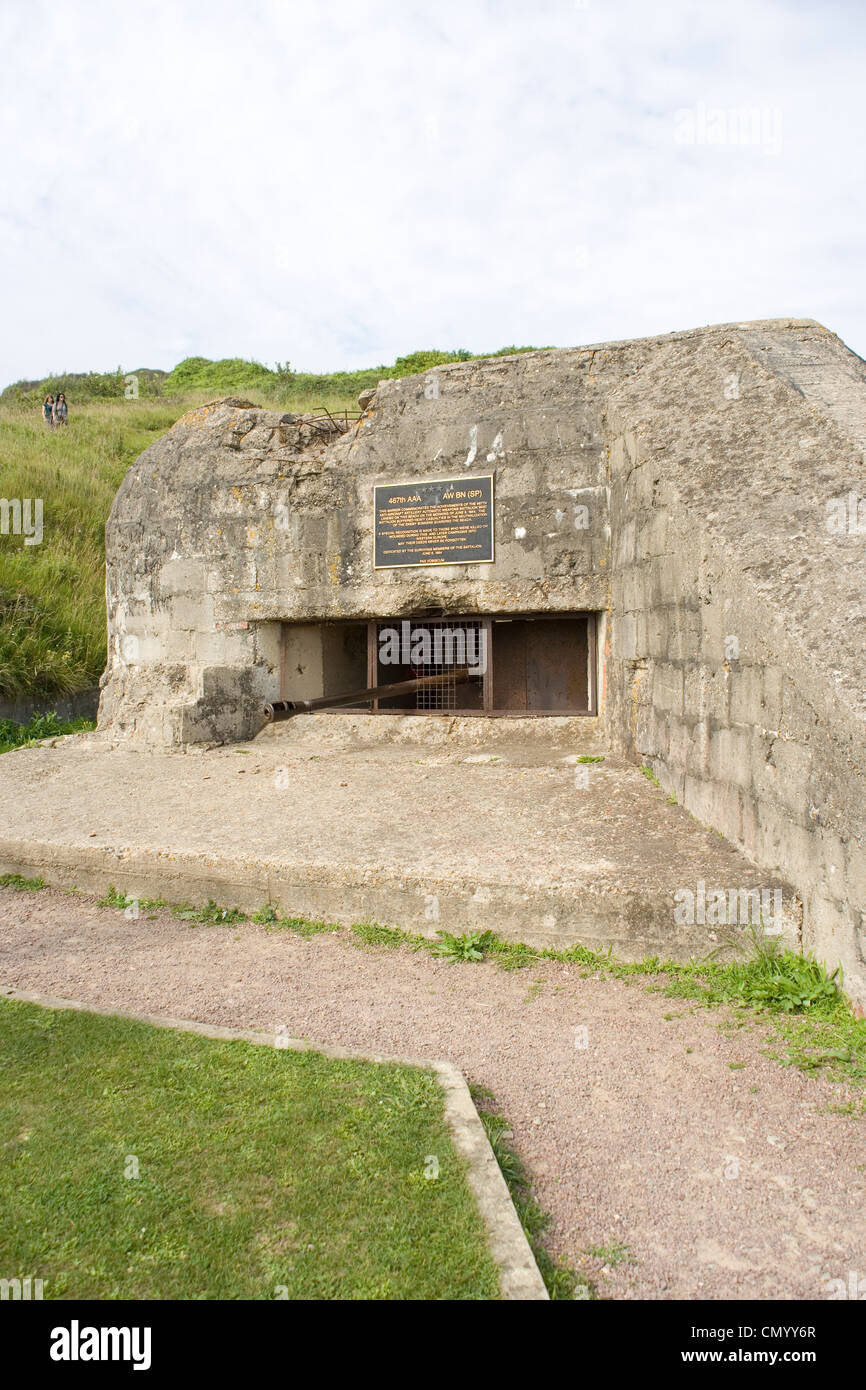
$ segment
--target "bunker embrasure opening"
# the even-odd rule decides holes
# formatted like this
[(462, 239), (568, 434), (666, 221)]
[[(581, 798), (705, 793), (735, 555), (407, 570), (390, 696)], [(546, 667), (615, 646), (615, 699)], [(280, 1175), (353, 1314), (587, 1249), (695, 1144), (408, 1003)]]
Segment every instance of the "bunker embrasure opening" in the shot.
[(436, 676), (437, 683), (343, 707), (381, 713), (499, 716), (588, 715), (597, 714), (596, 643), (597, 613), (427, 616), (310, 623), (282, 624), (280, 674), (280, 700), (314, 700)]

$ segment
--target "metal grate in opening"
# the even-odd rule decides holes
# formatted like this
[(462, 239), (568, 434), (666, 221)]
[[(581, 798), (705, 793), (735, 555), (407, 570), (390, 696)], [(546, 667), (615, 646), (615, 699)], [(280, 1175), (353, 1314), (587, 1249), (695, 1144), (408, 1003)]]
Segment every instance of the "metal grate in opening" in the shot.
[(418, 712), (446, 712), (452, 710), (482, 710), (484, 706), (487, 628), (483, 619), (453, 618), (449, 619), (397, 620), (376, 626), (376, 642), (380, 643), (384, 632), (394, 633), (395, 627), (400, 634), (400, 666), (377, 664), (378, 679), (383, 685), (390, 679), (408, 679), (426, 676), (447, 676), (461, 668), (481, 666), (478, 676), (465, 677), (458, 683), (453, 677), (432, 688), (416, 691), (404, 697), (400, 707)]
[[(442, 711), (455, 710), (466, 705), (465, 694), (458, 704), (456, 681), (452, 679), (438, 686), (416, 692), (416, 709), (423, 711)], [(423, 628), (430, 632), (431, 645), (435, 644), (435, 632), (448, 629), (452, 632), (474, 633), (475, 653), (480, 650), (482, 623), (478, 621), (464, 620), (443, 620), (413, 624), (414, 629)], [(413, 667), (413, 671), (419, 676), (446, 674), (450, 668), (466, 665), (465, 648), (462, 655), (456, 643), (452, 643), (450, 649), (443, 638), (442, 642), (441, 661)], [(483, 676), (477, 676), (463, 683), (477, 689), (481, 699), (483, 691)]]

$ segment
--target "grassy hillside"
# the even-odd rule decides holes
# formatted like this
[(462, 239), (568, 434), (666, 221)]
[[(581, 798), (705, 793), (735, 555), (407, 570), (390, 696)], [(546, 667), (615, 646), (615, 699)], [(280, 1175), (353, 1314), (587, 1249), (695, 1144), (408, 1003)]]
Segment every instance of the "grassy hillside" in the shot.
[[(438, 364), (473, 357), (468, 351), (449, 353), (425, 350), (397, 360), (393, 366), (321, 375), (293, 372), (287, 365), (273, 369), (240, 359), (187, 359), (167, 374), (140, 372), (140, 399), (124, 399), (124, 373), (74, 374), (15, 384), (0, 394), (0, 499), (43, 499), (43, 539), (40, 545), (25, 545), (23, 536), (0, 534), (0, 698), (27, 695), (45, 698), (82, 691), (96, 684), (105, 664), (104, 527), (114, 495), (132, 461), (192, 406), (221, 395), (244, 394), (259, 403), (299, 412), (322, 406), (331, 409), (355, 408), (358, 393), (384, 377), (410, 376)], [(71, 408), (68, 428), (52, 432), (43, 426), (39, 406), (47, 391), (65, 390)], [(500, 354), (528, 349), (505, 348)]]
[(0, 696), (71, 694), (96, 684), (105, 662), (104, 525), (113, 497), (130, 464), (147, 445), (169, 428), (181, 411), (167, 403), (102, 401), (79, 405), (72, 398), (69, 427), (55, 432), (47, 430), (33, 411), (0, 406), (0, 497), (43, 499), (43, 539), (41, 545), (25, 546), (24, 536), (0, 535)]
[[(202, 357), (186, 358), (168, 373), (155, 369), (140, 368), (127, 374), (119, 367), (111, 373), (66, 373), (50, 375), (38, 381), (24, 379), (6, 387), (0, 394), (0, 406), (36, 408), (46, 394), (61, 391), (77, 403), (126, 398), (130, 376), (135, 376), (138, 398), (184, 400), (236, 393), (255, 393), (256, 400), (300, 411), (322, 405), (354, 406), (358, 394), (383, 379), (414, 375), (449, 362), (471, 360), (479, 355), (465, 349), (449, 352), (430, 349), (397, 358), (394, 364), (350, 371), (319, 374), (294, 371), (287, 362), (270, 368), (259, 362), (238, 358), (213, 361)], [(534, 349), (508, 346), (486, 356), (500, 356)]]

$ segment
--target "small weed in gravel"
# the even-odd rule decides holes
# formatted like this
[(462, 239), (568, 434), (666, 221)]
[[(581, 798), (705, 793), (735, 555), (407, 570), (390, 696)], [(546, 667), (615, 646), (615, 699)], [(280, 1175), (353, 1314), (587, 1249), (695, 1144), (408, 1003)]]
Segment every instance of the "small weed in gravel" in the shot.
[(478, 962), (483, 960), (488, 936), (487, 932), (471, 931), (461, 935), (456, 935), (445, 932), (440, 933), (441, 940), (434, 950), (434, 954), (446, 958), (450, 963), (467, 962)]
[(270, 904), (263, 905), (249, 920), (261, 925), (272, 925), (278, 921), (278, 914), (275, 908)]
[(623, 1263), (634, 1263), (634, 1257), (628, 1245), (616, 1239), (612, 1239), (605, 1244), (588, 1246), (586, 1254), (601, 1260), (612, 1269)]
[(866, 1118), (866, 1104), (862, 1101), (858, 1102), (850, 1101), (848, 1102), (835, 1104), (830, 1102), (821, 1108), (822, 1113), (849, 1116), (859, 1118)]
[(271, 926), (267, 927), (267, 930), (286, 930), (304, 938), (308, 938), (325, 933), (335, 933), (341, 930), (339, 924), (301, 918), (291, 918), (281, 917)]
[(40, 877), (29, 879), (17, 874), (0, 875), (0, 887), (7, 887), (17, 891), (38, 891), (46, 887), (44, 880)]
[(106, 894), (98, 900), (98, 906), (109, 907), (122, 910), (128, 906), (128, 899), (126, 894), (117, 890), (113, 884), (110, 884)]
[(350, 931), (363, 945), (396, 948), (405, 944), (417, 949), (423, 948), (424, 938), (413, 937), (397, 928), (392, 928), (372, 922), (366, 922), (351, 925)]

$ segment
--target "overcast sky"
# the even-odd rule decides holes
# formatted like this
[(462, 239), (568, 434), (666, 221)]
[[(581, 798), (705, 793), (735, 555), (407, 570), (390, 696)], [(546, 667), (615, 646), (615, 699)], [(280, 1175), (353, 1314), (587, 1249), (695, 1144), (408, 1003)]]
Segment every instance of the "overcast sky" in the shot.
[(0, 0), (3, 79), (0, 94), (0, 267), (4, 330), (0, 339), (0, 384), (53, 371), (171, 366), (186, 355), (245, 356), (315, 370), (378, 364), (421, 347), (494, 349), (505, 344), (570, 345), (647, 335), (709, 323), (786, 315), (817, 318), (866, 356), (866, 306), (862, 266), (866, 212), (863, 0), (659, 0), (237, 0), (75, 0)]

